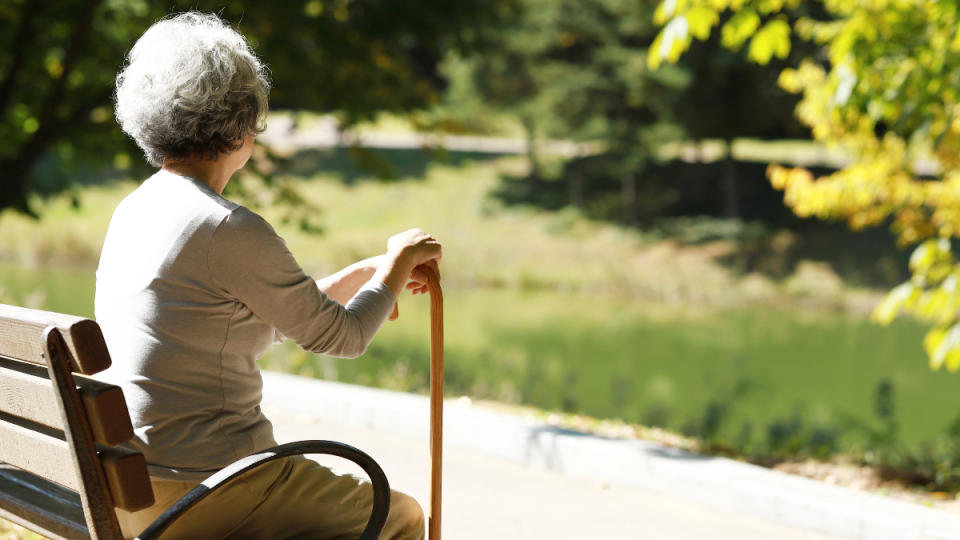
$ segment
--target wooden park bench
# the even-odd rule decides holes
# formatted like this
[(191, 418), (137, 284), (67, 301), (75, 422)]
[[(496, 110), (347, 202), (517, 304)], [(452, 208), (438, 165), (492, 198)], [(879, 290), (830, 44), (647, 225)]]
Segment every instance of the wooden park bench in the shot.
[[(0, 304), (0, 517), (52, 538), (122, 539), (114, 508), (136, 511), (154, 504), (153, 494), (143, 455), (123, 446), (134, 434), (121, 388), (91, 378), (112, 364), (100, 328), (90, 319)], [(175, 519), (214, 490), (245, 471), (271, 460), (291, 455), (309, 453), (331, 454), (356, 462), (370, 477), (374, 492), (373, 510), (360, 539), (376, 539), (385, 522), (389, 508), (390, 489), (383, 471), (370, 456), (350, 446), (330, 441), (302, 441), (281, 445), (241, 459), (208, 478), (183, 497), (138, 536), (142, 539), (157, 538)]]

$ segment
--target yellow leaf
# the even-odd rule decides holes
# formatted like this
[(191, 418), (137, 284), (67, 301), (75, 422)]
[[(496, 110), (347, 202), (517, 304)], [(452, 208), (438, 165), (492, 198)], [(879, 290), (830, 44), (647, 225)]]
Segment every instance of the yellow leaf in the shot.
[(960, 348), (954, 348), (949, 351), (946, 356), (944, 363), (948, 371), (952, 372), (956, 372), (960, 367)]
[(935, 251), (936, 247), (934, 241), (929, 240), (919, 245), (910, 256), (908, 265), (911, 271), (915, 273), (920, 273), (928, 269), (932, 264), (935, 259)]
[(915, 293), (916, 287), (912, 282), (906, 282), (896, 287), (886, 294), (880, 302), (874, 309), (871, 315), (871, 320), (876, 323), (887, 325), (894, 319), (899, 311)]
[(697, 6), (690, 9), (686, 15), (686, 19), (688, 23), (690, 32), (693, 36), (702, 41), (707, 39), (713, 26), (719, 22), (719, 16), (717, 12), (705, 6)]
[(790, 27), (783, 19), (776, 19), (768, 23), (758, 31), (751, 41), (748, 53), (748, 58), (762, 65), (767, 64), (775, 54), (779, 58), (786, 58), (790, 50)]
[[(923, 347), (930, 360), (930, 367), (935, 370), (940, 368), (940, 363), (935, 363), (933, 360), (936, 352), (945, 338), (947, 332), (946, 329), (940, 328), (933, 328), (927, 332), (923, 340)], [(942, 362), (942, 357), (939, 361)]]
[(950, 44), (950, 49), (955, 52), (960, 51), (960, 30), (958, 30)]
[(721, 42), (723, 46), (735, 50), (739, 49), (756, 30), (759, 26), (760, 22), (760, 18), (754, 10), (750, 9), (745, 9), (734, 14), (723, 27), (722, 31)]
[(946, 365), (947, 369), (951, 371), (957, 371), (960, 367), (960, 325), (954, 325), (944, 332), (945, 334), (929, 358), (931, 369), (938, 370), (942, 365)]
[(654, 12), (653, 22), (658, 25), (661, 25), (674, 16), (677, 10), (677, 0), (663, 0), (657, 7)]
[[(936, 289), (925, 293), (921, 296), (916, 306), (917, 315), (925, 319), (935, 319), (948, 308), (952, 295), (941, 289)], [(952, 312), (952, 310), (947, 311)]]
[(671, 20), (663, 29), (657, 37), (648, 54), (648, 66), (651, 62), (650, 57), (655, 54), (657, 59), (653, 63), (658, 66), (660, 61), (665, 60), (674, 63), (679, 60), (680, 55), (689, 47), (691, 40), (688, 23), (685, 17), (679, 16)]
[(652, 71), (657, 69), (661, 63), (661, 58), (659, 54), (663, 36), (663, 30), (656, 37), (647, 52), (647, 62), (648, 68)]

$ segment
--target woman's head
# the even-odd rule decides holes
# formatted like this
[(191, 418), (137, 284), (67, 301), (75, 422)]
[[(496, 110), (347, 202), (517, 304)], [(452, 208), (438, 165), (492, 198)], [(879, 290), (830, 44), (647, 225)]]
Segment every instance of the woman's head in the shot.
[(247, 136), (264, 130), (270, 84), (267, 71), (244, 38), (215, 15), (190, 12), (163, 19), (150, 27), (136, 43), (128, 55), (126, 65), (116, 79), (116, 117), (122, 128), (144, 152), (148, 163), (160, 167), (165, 160), (212, 159), (240, 148)]

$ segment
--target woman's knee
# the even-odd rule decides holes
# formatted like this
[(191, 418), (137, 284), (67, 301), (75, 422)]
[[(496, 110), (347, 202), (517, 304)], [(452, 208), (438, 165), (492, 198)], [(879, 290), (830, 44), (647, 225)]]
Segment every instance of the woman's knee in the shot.
[(399, 491), (391, 491), (391, 502), (387, 522), (383, 532), (383, 538), (394, 540), (419, 540), (425, 537), (425, 519), (424, 512), (417, 500)]

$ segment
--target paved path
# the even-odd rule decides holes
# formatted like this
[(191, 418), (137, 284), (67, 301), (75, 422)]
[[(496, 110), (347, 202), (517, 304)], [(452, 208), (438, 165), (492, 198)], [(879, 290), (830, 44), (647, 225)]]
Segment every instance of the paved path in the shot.
[[(714, 510), (698, 504), (628, 486), (616, 486), (535, 469), (446, 445), (444, 469), (444, 537), (451, 540), (628, 539), (758, 539), (813, 539), (826, 538), (746, 516)], [(420, 440), (409, 436), (348, 426), (337, 422), (305, 415), (297, 416), (266, 406), (265, 411), (274, 422), (279, 442), (303, 439), (335, 439), (360, 447), (375, 457), (387, 473), (393, 487), (416, 497), (425, 507), (428, 499), (428, 464), (427, 433)], [(363, 474), (351, 464), (335, 460), (322, 460), (340, 470)]]
[[(960, 540), (960, 516), (906, 502), (830, 485), (723, 458), (695, 455), (647, 441), (612, 438), (569, 430), (533, 419), (476, 406), (462, 400), (447, 400), (444, 415), (445, 479), (445, 531), (451, 531), (447, 538), (816, 538), (800, 531), (858, 540)], [(429, 403), (424, 396), (264, 372), (263, 409), (278, 421), (278, 432), (283, 439), (322, 438), (340, 439), (369, 450), (385, 467), (395, 487), (426, 501)]]

